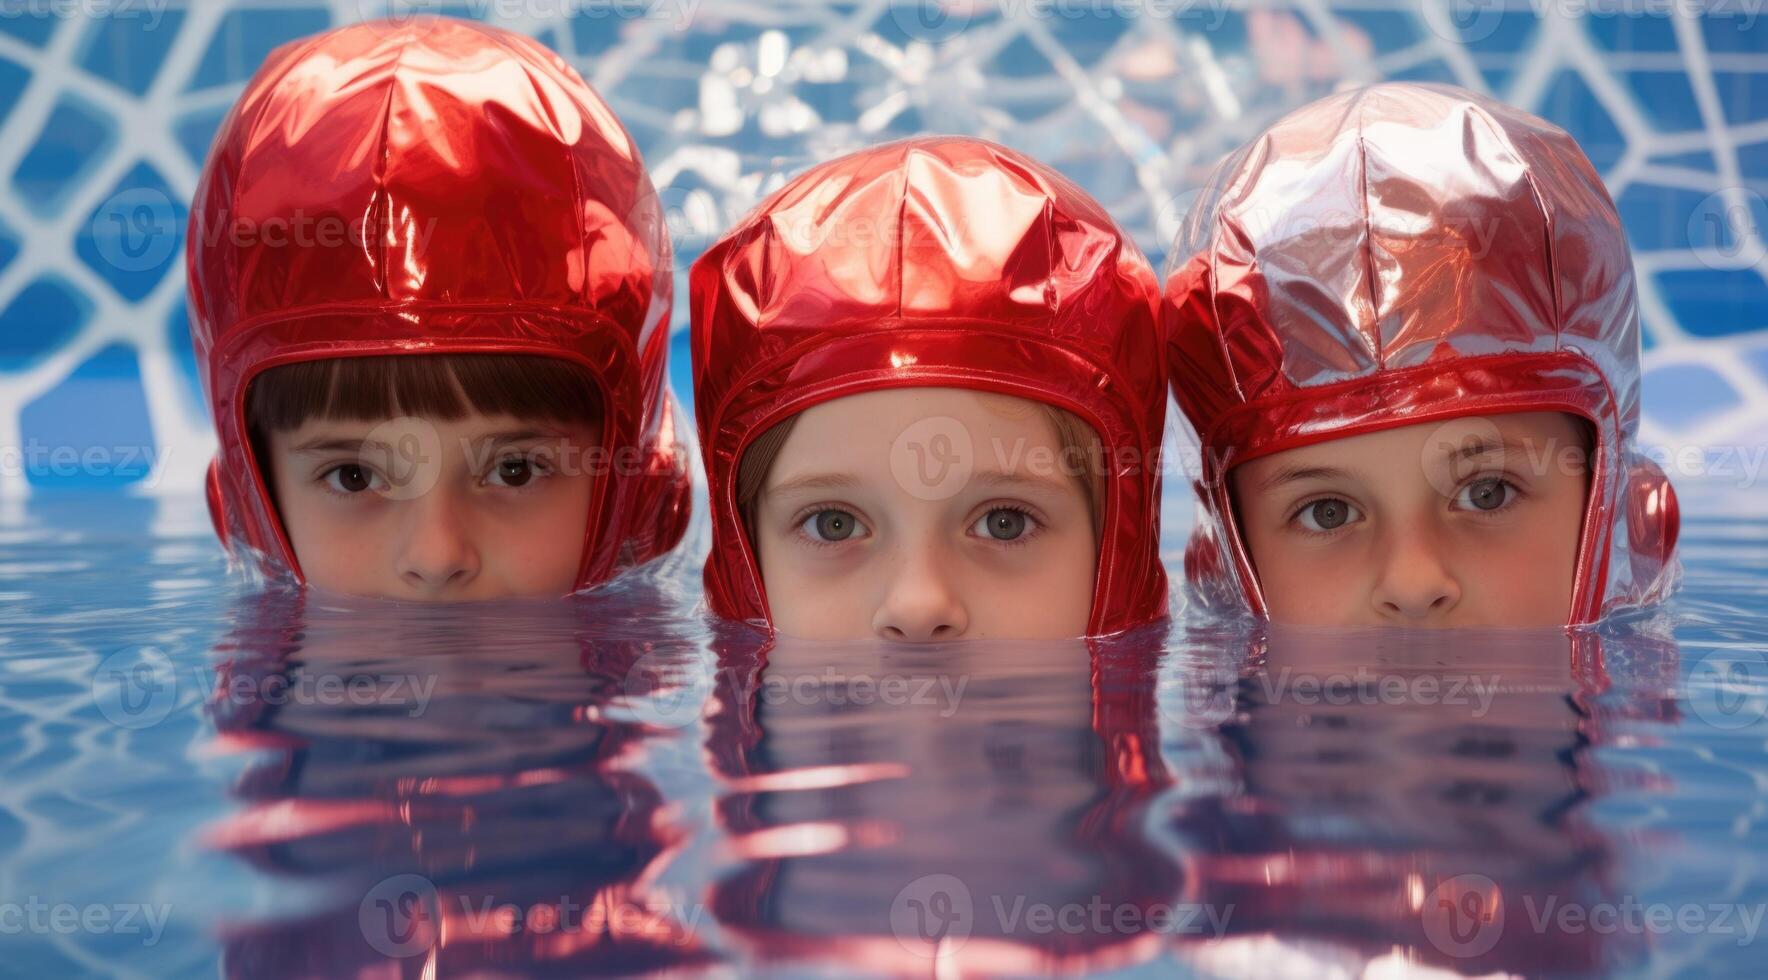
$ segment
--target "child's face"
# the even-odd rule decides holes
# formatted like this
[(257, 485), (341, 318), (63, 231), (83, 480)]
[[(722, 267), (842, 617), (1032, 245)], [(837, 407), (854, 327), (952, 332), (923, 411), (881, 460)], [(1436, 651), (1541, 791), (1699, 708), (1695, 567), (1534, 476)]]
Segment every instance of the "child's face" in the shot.
[(578, 571), (594, 477), (586, 462), (599, 434), (586, 424), (545, 422), (476, 413), (454, 423), (411, 418), (376, 423), (314, 419), (293, 430), (270, 433), (268, 450), (276, 501), (292, 547), (309, 585), (347, 594), (417, 600), (454, 601), (519, 596), (562, 596), (572, 591)]
[(824, 403), (801, 412), (769, 471), (754, 512), (754, 536), (773, 624), (783, 634), (816, 639), (882, 638), (914, 642), (984, 637), (1028, 639), (1075, 637), (1086, 633), (1097, 561), (1091, 511), (1079, 477), (1059, 464), (1060, 436), (1046, 413), (1027, 400), (957, 389), (913, 388), (862, 393)]
[(1230, 472), (1241, 528), (1273, 622), (1297, 624), (1487, 627), (1564, 625), (1568, 616), (1587, 485), (1584, 439), (1578, 420), (1561, 413), (1537, 412), (1462, 419), (1409, 426), (1329, 441), (1248, 461)]

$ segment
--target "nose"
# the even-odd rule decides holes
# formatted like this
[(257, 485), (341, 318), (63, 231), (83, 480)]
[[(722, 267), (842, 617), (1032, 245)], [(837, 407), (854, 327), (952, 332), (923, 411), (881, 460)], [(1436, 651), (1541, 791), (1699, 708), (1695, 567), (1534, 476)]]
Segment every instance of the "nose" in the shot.
[(469, 529), (468, 515), (449, 489), (439, 485), (416, 498), (402, 503), (407, 512), (403, 541), (396, 558), (396, 572), (401, 584), (423, 598), (440, 598), (459, 591), (476, 579), (481, 569), (480, 555)]
[(901, 556), (891, 571), (884, 596), (874, 616), (873, 628), (877, 637), (902, 642), (926, 642), (952, 640), (962, 637), (968, 626), (967, 611), (959, 590), (948, 574), (949, 563), (942, 561), (930, 548), (910, 548), (914, 553)]
[(1380, 620), (1422, 625), (1446, 616), (1458, 603), (1462, 594), (1458, 581), (1444, 560), (1443, 548), (1427, 534), (1408, 528), (1390, 536), (1379, 577), (1371, 594), (1371, 604)]

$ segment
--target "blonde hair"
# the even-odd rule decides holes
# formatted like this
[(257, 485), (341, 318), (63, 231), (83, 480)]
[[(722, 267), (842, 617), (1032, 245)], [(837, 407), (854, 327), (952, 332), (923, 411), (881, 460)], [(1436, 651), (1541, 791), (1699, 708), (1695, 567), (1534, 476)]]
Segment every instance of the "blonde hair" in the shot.
[[(1059, 458), (1066, 467), (1077, 456), (1084, 461), (1078, 471), (1070, 471), (1078, 480), (1088, 508), (1095, 540), (1100, 533), (1105, 496), (1105, 463), (1102, 440), (1094, 428), (1072, 412), (1050, 404), (1002, 395), (988, 398), (984, 403), (990, 410), (1008, 418), (1022, 418), (1032, 410), (1041, 411), (1055, 430), (1059, 447)], [(756, 512), (769, 474), (797, 419), (796, 413), (775, 424), (756, 437), (744, 451), (738, 463), (735, 484), (735, 506), (746, 531), (753, 540)]]

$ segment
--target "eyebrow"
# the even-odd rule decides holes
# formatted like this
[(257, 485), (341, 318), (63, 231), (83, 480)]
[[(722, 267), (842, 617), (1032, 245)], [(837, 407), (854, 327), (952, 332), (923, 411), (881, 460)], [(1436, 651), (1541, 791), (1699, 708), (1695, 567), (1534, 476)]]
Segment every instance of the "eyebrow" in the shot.
[(1502, 453), (1526, 453), (1530, 448), (1521, 443), (1507, 438), (1495, 443), (1487, 442), (1478, 442), (1459, 448), (1449, 455), (1449, 458), (1460, 460), (1471, 459), (1477, 457)]
[(1268, 492), (1290, 483), (1315, 479), (1324, 480), (1349, 479), (1349, 474), (1344, 470), (1332, 467), (1286, 467), (1261, 482), (1259, 488), (1260, 492)]
[[(812, 473), (787, 479), (765, 489), (767, 493), (780, 495), (813, 490), (849, 490), (861, 487), (865, 484), (858, 476), (842, 473)], [(970, 485), (991, 489), (1010, 490), (1039, 490), (1047, 492), (1067, 485), (1067, 477), (1048, 478), (1001, 472), (974, 473), (969, 479)]]
[(812, 473), (784, 480), (765, 489), (768, 494), (783, 494), (813, 490), (837, 490), (858, 488), (863, 482), (857, 477), (850, 474), (834, 473)]
[[(317, 455), (336, 452), (359, 452), (366, 449), (384, 451), (389, 451), (390, 447), (384, 442), (356, 437), (327, 437), (321, 436), (290, 448), (290, 453), (304, 455)], [(474, 441), (504, 444), (537, 439), (564, 438), (566, 433), (536, 427), (495, 433), (477, 437)]]

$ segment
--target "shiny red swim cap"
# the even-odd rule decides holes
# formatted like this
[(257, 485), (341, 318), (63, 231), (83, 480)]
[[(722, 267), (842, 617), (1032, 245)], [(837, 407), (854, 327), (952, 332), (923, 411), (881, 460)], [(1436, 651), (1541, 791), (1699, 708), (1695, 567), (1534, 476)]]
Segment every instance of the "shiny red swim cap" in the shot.
[(1385, 84), (1323, 98), (1285, 117), (1221, 163), (1197, 199), (1171, 255), (1164, 305), (1173, 391), (1199, 443), (1204, 514), (1187, 553), (1187, 576), (1204, 604), (1265, 615), (1265, 605), (1236, 522), (1225, 474), (1232, 466), (1258, 456), (1360, 433), (1455, 417), (1522, 411), (1562, 411), (1590, 420), (1597, 438), (1569, 622), (1592, 622), (1613, 608), (1653, 601), (1673, 584), (1678, 515), (1674, 492), (1658, 467), (1637, 452), (1640, 344), (1632, 261), (1615, 209), (1594, 169), (1569, 134), (1521, 110), (1445, 85)]
[(1158, 554), (1159, 462), (1166, 403), (1164, 349), (1158, 326), (1158, 285), (1145, 258), (1095, 201), (1068, 180), (1019, 153), (979, 139), (931, 136), (878, 146), (813, 167), (771, 196), (693, 264), (690, 283), (696, 412), (710, 488), (713, 540), (704, 576), (711, 610), (726, 617), (765, 623), (769, 606), (735, 500), (737, 463), (754, 437), (796, 412), (845, 395), (899, 387), (959, 387), (1014, 395), (1065, 408), (1090, 424), (1101, 437), (1108, 474), (1089, 632), (1112, 633), (1159, 618), (1165, 614), (1165, 578)]
[(190, 225), (189, 277), (192, 335), (219, 437), (220, 450), (209, 471), (208, 496), (217, 531), (229, 549), (273, 577), (302, 577), (252, 451), (245, 416), (246, 390), (257, 373), (277, 365), (347, 356), (487, 353), (543, 355), (572, 362), (596, 381), (606, 418), (601, 446), (610, 474), (596, 480), (577, 581), (579, 589), (672, 548), (686, 527), (690, 484), (675, 441), (665, 365), (672, 282), (670, 250), (659, 204), (635, 144), (602, 100), (561, 58), (527, 37), (460, 20), (420, 18), (356, 24), (288, 44), (271, 54), (221, 127), (198, 187)]

